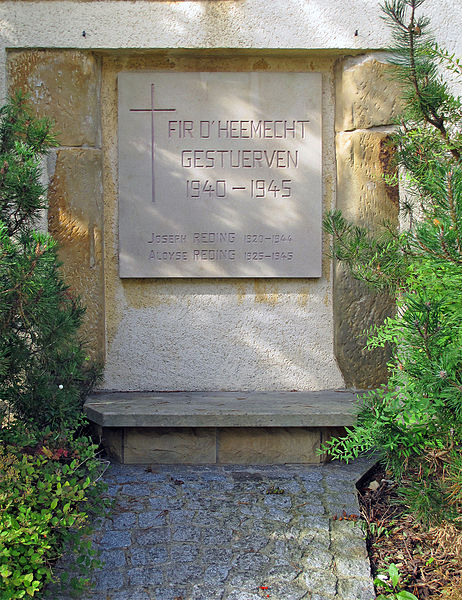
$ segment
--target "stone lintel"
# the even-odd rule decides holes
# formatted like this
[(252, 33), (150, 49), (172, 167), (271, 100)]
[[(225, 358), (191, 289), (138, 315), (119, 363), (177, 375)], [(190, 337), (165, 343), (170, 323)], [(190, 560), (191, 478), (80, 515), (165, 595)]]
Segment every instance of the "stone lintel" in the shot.
[(287, 392), (276, 391), (266, 392), (101, 392), (90, 395), (85, 404), (85, 412), (90, 420), (103, 427), (307, 427), (341, 427), (353, 425), (357, 411), (357, 398), (354, 392), (343, 390), (323, 390), (319, 391)]

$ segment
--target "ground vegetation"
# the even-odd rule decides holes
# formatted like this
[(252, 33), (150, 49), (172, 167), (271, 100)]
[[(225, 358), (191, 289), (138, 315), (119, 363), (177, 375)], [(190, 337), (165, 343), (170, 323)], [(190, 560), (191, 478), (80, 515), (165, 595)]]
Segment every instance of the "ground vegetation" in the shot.
[[(462, 521), (462, 337), (462, 100), (451, 90), (462, 83), (462, 62), (435, 43), (431, 34), (429, 19), (422, 15), (425, 0), (388, 0), (382, 6), (384, 18), (392, 30), (394, 45), (390, 52), (393, 75), (401, 84), (404, 107), (390, 141), (395, 160), (395, 173), (387, 176), (389, 185), (399, 185), (401, 193), (400, 226), (386, 222), (377, 233), (348, 222), (339, 211), (326, 215), (324, 226), (333, 238), (332, 254), (349, 268), (352, 274), (375, 289), (388, 291), (396, 300), (396, 314), (368, 333), (368, 346), (372, 348), (388, 345), (392, 350), (387, 384), (363, 396), (358, 420), (347, 436), (330, 441), (325, 448), (335, 458), (349, 460), (365, 452), (376, 453), (393, 484), (393, 494), (385, 494), (383, 484), (379, 504), (385, 496), (391, 503), (399, 502), (399, 516), (390, 508), (392, 519), (413, 521), (405, 535), (417, 524), (427, 530), (432, 527), (432, 537), (460, 548)], [(396, 575), (393, 569), (383, 574), (390, 587), (380, 586), (377, 591), (387, 598), (401, 597), (391, 584)], [(439, 549), (433, 558), (427, 566), (437, 570)], [(419, 589), (420, 598), (430, 597), (430, 587)], [(457, 575), (460, 586), (460, 568)]]
[(96, 459), (96, 446), (82, 432), (83, 425), (82, 408), (84, 398), (97, 379), (100, 368), (90, 363), (79, 331), (84, 309), (61, 275), (56, 243), (50, 235), (37, 231), (37, 225), (46, 207), (46, 190), (42, 183), (41, 161), (55, 144), (51, 121), (34, 118), (24, 95), (16, 94), (0, 111), (0, 495), (0, 599), (5, 600), (40, 596), (47, 584), (54, 579), (53, 566), (71, 542), (76, 546), (83, 574), (65, 585), (78, 587), (88, 581), (88, 573), (95, 560), (94, 552), (85, 536), (91, 513), (100, 505), (102, 463)]

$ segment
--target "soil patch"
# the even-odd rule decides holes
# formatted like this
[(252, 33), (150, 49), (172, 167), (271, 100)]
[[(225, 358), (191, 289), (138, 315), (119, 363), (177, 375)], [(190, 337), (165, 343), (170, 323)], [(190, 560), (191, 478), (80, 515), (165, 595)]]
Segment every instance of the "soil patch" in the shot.
[[(362, 515), (367, 527), (367, 542), (373, 577), (385, 572), (392, 562), (396, 565), (401, 575), (400, 588), (412, 592), (419, 600), (438, 599), (462, 600), (462, 528), (449, 523), (443, 523), (436, 527), (426, 528), (416, 519), (407, 513), (406, 507), (397, 493), (398, 484), (380, 467), (376, 467), (358, 485), (359, 496)], [(377, 594), (384, 593), (383, 589), (377, 589)]]

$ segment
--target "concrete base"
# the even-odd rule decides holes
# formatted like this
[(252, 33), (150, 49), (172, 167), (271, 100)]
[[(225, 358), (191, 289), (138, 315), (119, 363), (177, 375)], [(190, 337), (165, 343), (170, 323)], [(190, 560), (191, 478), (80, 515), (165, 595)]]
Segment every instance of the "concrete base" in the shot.
[(356, 395), (350, 392), (323, 391), (319, 392), (207, 393), (104, 393), (92, 395), (86, 402), (85, 409), (88, 416), (97, 425), (104, 446), (110, 455), (123, 464), (274, 464), (295, 463), (318, 464), (327, 458), (319, 453), (320, 446), (333, 435), (342, 434), (344, 426), (353, 425), (356, 411)]

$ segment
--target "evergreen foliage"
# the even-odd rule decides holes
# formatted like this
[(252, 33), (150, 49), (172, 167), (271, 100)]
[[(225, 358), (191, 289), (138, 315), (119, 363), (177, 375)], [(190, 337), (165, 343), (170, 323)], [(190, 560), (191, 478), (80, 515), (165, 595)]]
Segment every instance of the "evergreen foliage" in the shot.
[(402, 482), (402, 496), (416, 515), (426, 522), (459, 518), (462, 501), (462, 321), (462, 100), (451, 93), (449, 84), (441, 75), (441, 66), (446, 67), (451, 76), (462, 76), (462, 68), (459, 60), (435, 44), (428, 30), (429, 20), (416, 14), (425, 0), (387, 0), (383, 6), (384, 17), (392, 28), (395, 47), (391, 50), (395, 76), (401, 81), (405, 106), (392, 139), (398, 173), (388, 182), (405, 186), (407, 198), (401, 207), (408, 226), (400, 231), (391, 224), (386, 224), (378, 235), (347, 222), (338, 211), (327, 214), (324, 224), (325, 230), (333, 235), (333, 255), (348, 266), (355, 277), (378, 289), (387, 289), (397, 300), (397, 314), (370, 333), (368, 344), (371, 348), (391, 343), (394, 351), (389, 365), (389, 384), (364, 396), (357, 423), (346, 438), (333, 440), (323, 448), (335, 457), (348, 460), (363, 452), (377, 452)]
[(46, 585), (54, 580), (53, 565), (61, 557), (66, 543), (77, 551), (80, 570), (71, 581), (63, 584), (77, 589), (87, 585), (89, 572), (97, 563), (90, 542), (85, 536), (89, 529), (90, 516), (99, 506), (104, 513), (107, 504), (101, 497), (103, 464), (95, 458), (97, 449), (88, 438), (75, 437), (82, 420), (82, 403), (98, 375), (98, 369), (89, 365), (83, 345), (77, 334), (85, 310), (65, 284), (60, 273), (56, 242), (48, 235), (34, 230), (41, 210), (46, 207), (46, 190), (41, 184), (40, 160), (55, 144), (49, 120), (33, 118), (23, 95), (17, 93), (0, 111), (0, 405), (5, 414), (0, 416), (0, 585), (0, 600), (40, 596)]
[(84, 398), (97, 377), (97, 369), (88, 366), (85, 350), (78, 336), (78, 331), (84, 311), (79, 299), (74, 297), (60, 275), (56, 243), (51, 236), (34, 230), (40, 212), (46, 205), (46, 191), (40, 181), (41, 173), (40, 160), (55, 144), (50, 121), (32, 117), (24, 95), (17, 94), (0, 111), (0, 399), (7, 414), (20, 421), (38, 429), (49, 427), (56, 431), (76, 428), (79, 421)]

